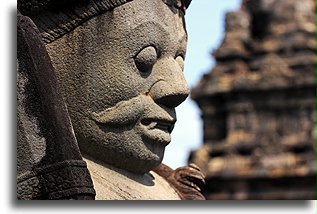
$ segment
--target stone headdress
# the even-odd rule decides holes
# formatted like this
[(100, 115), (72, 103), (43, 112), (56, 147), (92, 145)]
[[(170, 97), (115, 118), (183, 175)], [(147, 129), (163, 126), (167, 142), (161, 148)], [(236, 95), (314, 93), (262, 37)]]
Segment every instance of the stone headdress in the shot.
[[(42, 38), (45, 43), (49, 43), (57, 39), (71, 31), (89, 19), (112, 9), (133, 0), (69, 0), (65, 1), (59, 0), (18, 0), (18, 9), (22, 14), (30, 17), (37, 26), (40, 31)], [(185, 11), (192, 0), (163, 0), (163, 2), (172, 7), (174, 7), (180, 10), (185, 14)]]

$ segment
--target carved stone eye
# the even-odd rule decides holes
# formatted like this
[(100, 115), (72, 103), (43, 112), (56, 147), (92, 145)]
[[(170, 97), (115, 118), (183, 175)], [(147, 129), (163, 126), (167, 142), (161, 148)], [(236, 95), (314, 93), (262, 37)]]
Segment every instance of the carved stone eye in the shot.
[(152, 46), (148, 46), (143, 49), (136, 55), (135, 59), (135, 63), (139, 71), (143, 72), (143, 73), (151, 71), (153, 66), (157, 60), (157, 58), (158, 58), (156, 49)]
[(183, 57), (179, 55), (179, 57), (178, 55), (175, 59), (177, 63), (178, 63), (182, 70), (184, 70), (184, 58)]

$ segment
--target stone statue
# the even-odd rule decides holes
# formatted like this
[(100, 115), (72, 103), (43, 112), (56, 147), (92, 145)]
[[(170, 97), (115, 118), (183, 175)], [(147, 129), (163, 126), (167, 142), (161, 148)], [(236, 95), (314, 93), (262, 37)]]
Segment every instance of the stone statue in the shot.
[(50, 0), (38, 3), (28, 4), (28, 1), (21, 0), (19, 9), (21, 13), (30, 17), (38, 27), (55, 70), (60, 89), (66, 103), (77, 141), (91, 176), (96, 192), (96, 199), (204, 199), (199, 190), (204, 182), (204, 177), (199, 168), (194, 164), (174, 170), (162, 164), (165, 147), (172, 141), (170, 135), (176, 121), (175, 107), (184, 101), (190, 92), (183, 73), (187, 36), (184, 19), (185, 11), (191, 1), (185, 0), (116, 0), (71, 1), (66, 3)]

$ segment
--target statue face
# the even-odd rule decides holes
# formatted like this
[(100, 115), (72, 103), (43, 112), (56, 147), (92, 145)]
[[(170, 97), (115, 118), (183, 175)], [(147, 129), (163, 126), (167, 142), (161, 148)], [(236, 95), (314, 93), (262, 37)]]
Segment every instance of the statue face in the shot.
[(183, 60), (185, 55), (187, 35), (185, 30), (183, 17), (180, 12), (173, 8), (168, 7), (162, 0), (134, 0), (90, 20), (56, 41), (47, 45), (48, 51), (52, 59), (69, 111), (79, 145), (83, 154), (85, 154), (120, 168), (139, 173), (147, 172), (161, 163), (165, 148), (171, 140), (170, 134), (176, 121), (175, 107), (184, 101), (188, 95), (189, 89), (183, 75)]

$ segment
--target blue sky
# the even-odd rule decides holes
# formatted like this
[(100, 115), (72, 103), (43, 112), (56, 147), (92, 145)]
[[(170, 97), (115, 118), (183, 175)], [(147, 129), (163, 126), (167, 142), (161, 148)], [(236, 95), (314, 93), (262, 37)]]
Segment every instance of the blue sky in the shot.
[[(223, 38), (224, 33), (225, 13), (237, 9), (241, 6), (241, 0), (223, 0), (219, 1), (211, 0), (193, 0), (185, 15), (188, 35), (189, 37), (184, 71), (186, 79), (191, 88), (196, 85), (204, 73), (206, 73), (214, 66), (214, 60), (211, 56), (211, 52), (219, 46)], [(167, 146), (163, 162), (174, 169), (180, 166), (187, 165), (187, 161), (189, 153), (191, 150), (199, 148), (202, 144), (203, 135), (202, 130), (202, 124), (200, 118), (200, 111), (195, 102), (194, 102), (189, 98), (177, 108), (177, 122), (172, 135), (172, 142)]]

